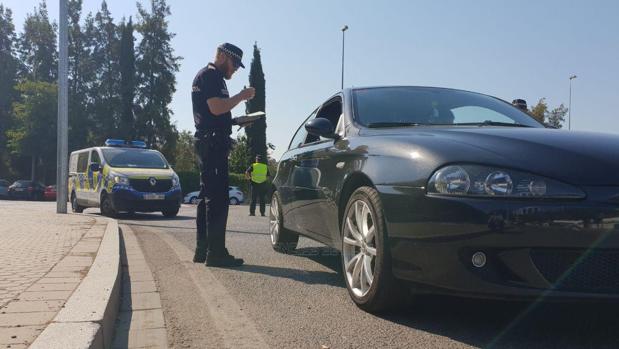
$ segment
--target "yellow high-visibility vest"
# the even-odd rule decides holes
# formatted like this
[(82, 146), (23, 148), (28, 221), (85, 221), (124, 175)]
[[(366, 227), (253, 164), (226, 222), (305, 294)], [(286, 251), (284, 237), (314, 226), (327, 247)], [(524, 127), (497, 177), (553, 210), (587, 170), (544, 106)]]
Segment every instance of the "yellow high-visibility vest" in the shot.
[(256, 183), (262, 183), (266, 181), (267, 180), (267, 176), (268, 168), (266, 164), (260, 163), (254, 163), (252, 165), (251, 180)]

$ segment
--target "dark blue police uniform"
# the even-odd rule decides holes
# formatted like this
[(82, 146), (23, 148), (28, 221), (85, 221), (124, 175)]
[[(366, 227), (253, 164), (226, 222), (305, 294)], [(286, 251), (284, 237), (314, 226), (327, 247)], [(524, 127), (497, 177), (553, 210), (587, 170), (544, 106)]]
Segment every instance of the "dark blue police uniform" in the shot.
[(230, 112), (217, 116), (211, 113), (206, 100), (214, 97), (229, 98), (223, 72), (219, 71), (215, 65), (209, 63), (206, 67), (200, 70), (194, 79), (192, 86), (192, 95), (193, 113), (196, 130), (195, 137), (195, 147), (199, 162), (201, 178), (201, 186), (197, 211), (196, 225), (197, 229), (197, 243), (194, 261), (205, 261), (207, 256), (224, 256), (228, 255), (225, 245), (225, 235), (229, 205), (229, 196), (228, 157), (231, 146), (232, 117)]

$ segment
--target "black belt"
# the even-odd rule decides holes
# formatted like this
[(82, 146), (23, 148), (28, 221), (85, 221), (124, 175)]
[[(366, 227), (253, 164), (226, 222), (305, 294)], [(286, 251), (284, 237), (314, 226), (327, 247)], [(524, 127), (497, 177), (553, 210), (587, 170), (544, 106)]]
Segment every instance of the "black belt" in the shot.
[(206, 130), (197, 130), (194, 136), (196, 139), (200, 139), (216, 137), (229, 137), (231, 133), (229, 129), (210, 129)]

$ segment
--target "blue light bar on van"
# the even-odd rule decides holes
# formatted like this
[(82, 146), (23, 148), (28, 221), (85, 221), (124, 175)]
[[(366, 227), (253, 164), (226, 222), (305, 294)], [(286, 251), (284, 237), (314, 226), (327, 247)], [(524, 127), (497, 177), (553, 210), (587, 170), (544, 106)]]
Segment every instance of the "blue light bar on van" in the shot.
[(107, 139), (105, 142), (105, 146), (112, 147), (124, 147), (141, 148), (146, 149), (147, 147), (145, 142), (143, 141), (128, 141), (117, 139)]

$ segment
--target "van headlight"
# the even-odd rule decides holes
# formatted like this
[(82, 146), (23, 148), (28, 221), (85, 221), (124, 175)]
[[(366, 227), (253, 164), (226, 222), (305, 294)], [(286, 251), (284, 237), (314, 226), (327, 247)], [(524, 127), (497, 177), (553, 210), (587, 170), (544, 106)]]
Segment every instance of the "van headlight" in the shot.
[(114, 183), (124, 185), (130, 185), (130, 183), (129, 178), (124, 176), (118, 175), (114, 175)]
[(179, 175), (174, 174), (172, 178), (172, 186), (175, 188), (180, 187), (180, 180), (178, 176)]
[(427, 188), (429, 194), (453, 196), (492, 197), (517, 198), (568, 199), (581, 199), (585, 197), (584, 192), (578, 188), (561, 182), (539, 176), (517, 171), (484, 166), (463, 164), (446, 166), (436, 171), (429, 180)]

